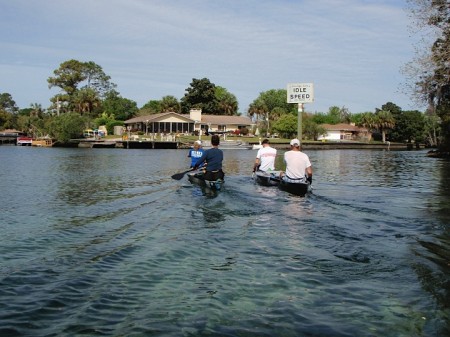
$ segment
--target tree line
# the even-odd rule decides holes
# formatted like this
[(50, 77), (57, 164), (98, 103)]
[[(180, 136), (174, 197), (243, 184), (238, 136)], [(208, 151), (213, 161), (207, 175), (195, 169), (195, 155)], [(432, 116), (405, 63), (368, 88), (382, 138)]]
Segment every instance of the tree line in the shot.
[[(58, 87), (62, 91), (50, 99), (51, 105), (45, 110), (38, 104), (32, 104), (29, 108), (19, 109), (9, 93), (0, 94), (0, 129), (13, 128), (24, 131), (32, 136), (37, 137), (47, 134), (65, 143), (70, 139), (80, 137), (85, 129), (106, 125), (110, 134), (116, 125), (123, 125), (124, 121), (136, 116), (167, 112), (188, 113), (191, 108), (201, 108), (205, 114), (238, 115), (238, 105), (236, 97), (224, 88), (216, 85), (206, 78), (200, 79), (193, 79), (180, 101), (175, 96), (166, 96), (159, 100), (150, 100), (139, 109), (136, 102), (121, 96), (109, 76), (104, 73), (101, 67), (93, 62), (83, 62), (71, 60), (61, 64), (54, 72), (54, 76), (48, 78), (49, 87)], [(344, 107), (331, 106), (327, 113), (304, 113), (302, 127), (304, 139), (315, 140), (326, 132), (322, 124), (351, 123), (366, 128), (371, 132), (380, 133), (380, 141), (425, 142), (431, 146), (436, 146), (441, 136), (438, 118), (416, 111), (404, 111), (393, 103), (389, 102), (372, 112), (351, 113)], [(261, 93), (248, 107), (248, 115), (253, 119), (261, 134), (277, 134), (288, 139), (297, 133), (297, 118), (298, 110), (296, 105), (287, 103), (287, 91), (283, 89), (272, 89)]]
[(422, 34), (422, 38), (418, 42), (416, 55), (412, 61), (407, 64), (403, 70), (408, 80), (405, 84), (405, 89), (417, 102), (427, 104), (426, 114), (439, 123), (439, 127), (441, 131), (440, 148), (443, 152), (450, 152), (450, 34), (450, 6), (447, 0), (407, 0), (412, 17), (412, 22), (411, 27), (414, 33)]
[[(188, 113), (191, 108), (201, 108), (204, 114), (239, 115), (238, 103), (236, 97), (226, 89), (216, 85), (206, 78), (192, 80), (183, 97), (179, 100), (173, 96), (165, 96), (158, 100), (150, 100), (139, 109), (135, 101), (122, 97), (111, 79), (100, 66), (93, 62), (83, 62), (76, 60), (69, 60), (62, 63), (47, 80), (49, 88), (59, 88), (60, 92), (51, 98), (51, 105), (45, 110), (38, 103), (26, 108), (19, 109), (9, 93), (0, 93), (0, 130), (10, 128), (21, 130), (36, 136), (48, 134), (62, 141), (78, 137), (83, 129), (105, 125), (110, 133), (115, 125), (123, 125), (123, 121), (135, 116), (167, 112)], [(353, 123), (380, 134), (380, 141), (425, 142), (432, 146), (439, 146), (449, 152), (450, 146), (450, 56), (450, 7), (447, 0), (408, 0), (416, 28), (427, 28), (433, 31), (431, 43), (420, 46), (417, 57), (406, 65), (404, 71), (410, 81), (404, 85), (414, 100), (428, 105), (426, 111), (404, 111), (394, 103), (388, 102), (373, 111), (351, 114), (346, 107), (331, 106), (328, 112), (304, 113), (302, 126), (303, 134), (307, 139), (317, 139), (324, 131), (320, 124)], [(249, 106), (247, 113), (255, 122), (262, 133), (278, 133), (287, 137), (295, 135), (297, 127), (297, 106), (286, 102), (287, 92), (283, 89), (272, 89), (261, 93)]]

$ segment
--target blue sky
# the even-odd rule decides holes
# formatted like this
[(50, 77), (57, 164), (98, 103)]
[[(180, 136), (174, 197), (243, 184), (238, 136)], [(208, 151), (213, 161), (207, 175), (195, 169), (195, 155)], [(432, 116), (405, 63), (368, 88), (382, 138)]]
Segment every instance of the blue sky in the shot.
[(183, 0), (0, 0), (0, 93), (9, 92), (20, 108), (27, 108), (33, 103), (40, 103), (45, 109), (50, 105), (49, 98), (58, 93), (58, 88), (48, 89), (47, 80), (62, 62), (72, 59), (95, 62), (111, 77), (121, 95), (137, 102), (139, 108), (150, 100), (172, 95), (180, 99), (194, 78), (206, 78), (235, 95), (239, 103), (239, 111), (245, 114), (249, 105), (261, 92), (272, 89), (286, 89), (287, 83), (314, 83), (315, 102), (305, 104), (305, 112), (327, 112), (330, 106), (347, 107), (351, 113), (373, 111), (387, 102), (393, 102), (405, 110), (416, 109), (410, 98), (401, 92), (401, 85), (405, 80), (400, 69), (414, 57), (413, 40), (407, 27), (411, 24), (406, 8), (406, 1), (390, 0)]

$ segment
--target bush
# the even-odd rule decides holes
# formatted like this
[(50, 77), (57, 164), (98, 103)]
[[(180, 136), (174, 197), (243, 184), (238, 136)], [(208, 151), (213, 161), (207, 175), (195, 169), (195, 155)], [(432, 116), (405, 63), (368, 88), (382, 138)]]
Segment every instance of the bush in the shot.
[(106, 127), (108, 134), (109, 135), (115, 134), (114, 133), (114, 127), (117, 126), (124, 126), (124, 122), (123, 121), (111, 120), (113, 121), (109, 121), (106, 125)]
[(241, 133), (244, 137), (245, 136), (249, 134), (249, 130), (248, 129), (244, 127), (245, 128), (240, 129), (240, 135)]
[(62, 143), (67, 143), (70, 139), (82, 137), (87, 120), (78, 113), (70, 112), (72, 113), (66, 113), (56, 117), (52, 120), (50, 124), (51, 134), (55, 139)]

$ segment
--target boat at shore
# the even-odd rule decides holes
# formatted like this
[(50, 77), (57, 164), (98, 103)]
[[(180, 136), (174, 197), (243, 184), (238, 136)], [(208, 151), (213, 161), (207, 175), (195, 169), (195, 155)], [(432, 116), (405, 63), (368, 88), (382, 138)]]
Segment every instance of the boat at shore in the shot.
[(307, 182), (289, 182), (284, 180), (280, 178), (280, 171), (272, 171), (268, 172), (260, 171), (256, 171), (253, 176), (256, 183), (263, 186), (277, 186), (280, 190), (285, 191), (291, 194), (299, 196), (305, 196), (311, 189), (311, 185)]
[(42, 138), (33, 139), (31, 145), (35, 147), (53, 147), (55, 143), (53, 139), (48, 137), (40, 137)]
[(17, 137), (16, 145), (21, 146), (31, 146), (32, 144), (33, 139), (31, 137), (23, 136), (19, 136), (21, 137)]

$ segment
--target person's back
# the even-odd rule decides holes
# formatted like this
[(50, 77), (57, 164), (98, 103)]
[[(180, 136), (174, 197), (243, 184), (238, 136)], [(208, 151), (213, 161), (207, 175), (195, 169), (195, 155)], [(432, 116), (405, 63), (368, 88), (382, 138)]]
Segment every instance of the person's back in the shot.
[(206, 163), (205, 168), (205, 172), (204, 176), (206, 180), (215, 180), (224, 178), (224, 174), (222, 170), (223, 155), (223, 151), (218, 148), (220, 142), (220, 138), (216, 135), (212, 135), (211, 140), (212, 147), (204, 152), (201, 158), (199, 158), (193, 169), (197, 169), (204, 161)]
[(275, 161), (277, 153), (276, 149), (271, 147), (268, 139), (264, 139), (262, 143), (262, 148), (258, 150), (255, 162), (254, 169), (254, 173), (257, 169), (262, 171), (275, 170)]
[(285, 152), (284, 156), (284, 160), (286, 164), (286, 170), (283, 179), (290, 181), (301, 181), (308, 180), (311, 184), (312, 180), (312, 166), (310, 162), (309, 157), (304, 153), (300, 151), (300, 141), (297, 139), (292, 139), (290, 143), (291, 147), (290, 151)]

